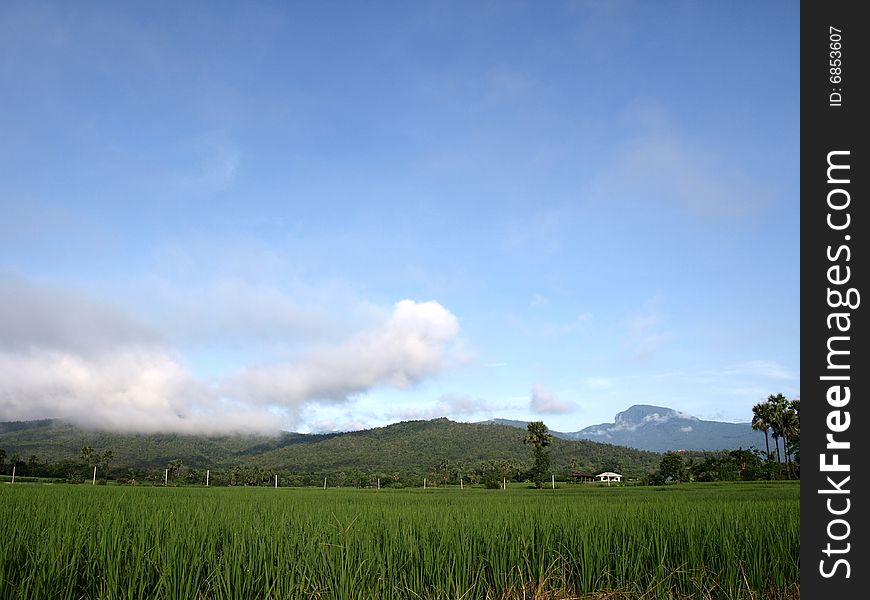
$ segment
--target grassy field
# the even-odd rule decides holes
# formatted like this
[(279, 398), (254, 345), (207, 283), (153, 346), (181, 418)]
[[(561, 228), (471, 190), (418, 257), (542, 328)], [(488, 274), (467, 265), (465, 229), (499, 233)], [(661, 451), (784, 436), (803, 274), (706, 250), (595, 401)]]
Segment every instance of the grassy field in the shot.
[(799, 488), (796, 483), (695, 484), (662, 488), (567, 486), (554, 490), (507, 489), (349, 490), (245, 488), (164, 488), (22, 484), (0, 484), (0, 598), (166, 598), (386, 598), (798, 598)]

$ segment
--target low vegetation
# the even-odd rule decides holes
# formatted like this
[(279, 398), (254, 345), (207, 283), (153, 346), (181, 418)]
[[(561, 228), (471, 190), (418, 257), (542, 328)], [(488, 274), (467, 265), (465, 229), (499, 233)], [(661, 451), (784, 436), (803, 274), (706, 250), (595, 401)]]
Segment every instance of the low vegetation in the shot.
[(0, 484), (0, 598), (99, 598), (103, 599), (282, 598), (668, 598), (781, 599), (798, 597), (799, 521), (799, 487), (794, 481), (636, 487), (562, 486), (555, 490), (510, 485), (507, 490), (440, 488), (426, 490), (240, 489)]

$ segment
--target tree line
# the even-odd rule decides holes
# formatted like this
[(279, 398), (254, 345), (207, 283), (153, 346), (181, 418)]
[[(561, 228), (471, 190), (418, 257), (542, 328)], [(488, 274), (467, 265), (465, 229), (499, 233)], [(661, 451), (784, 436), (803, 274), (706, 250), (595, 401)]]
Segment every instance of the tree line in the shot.
[[(208, 484), (222, 486), (249, 486), (272, 485), (277, 474), (281, 486), (321, 486), (325, 477), (327, 485), (342, 487), (418, 487), (424, 480), (430, 485), (482, 484), (487, 487), (500, 487), (502, 481), (529, 482), (539, 489), (552, 476), (561, 481), (570, 481), (571, 474), (579, 465), (571, 459), (571, 472), (566, 467), (551, 470), (550, 445), (553, 439), (545, 423), (539, 421), (528, 423), (524, 444), (532, 447), (532, 464), (518, 458), (488, 459), (471, 463), (446, 457), (429, 467), (409, 465), (400, 470), (379, 468), (367, 469), (356, 466), (301, 471), (251, 465), (239, 465), (209, 470), (185, 466), (181, 458), (172, 459), (162, 468), (110, 470), (115, 456), (111, 448), (99, 451), (88, 445), (81, 448), (79, 459), (46, 464), (33, 454), (26, 460), (15, 453), (7, 463), (6, 451), (0, 448), (0, 473), (9, 475), (14, 467), (19, 476), (41, 477), (61, 479), (71, 483), (79, 483), (92, 479), (95, 468), (99, 480), (103, 482), (111, 477), (121, 484), (184, 485), (203, 485), (208, 471)], [(753, 407), (752, 427), (765, 433), (765, 452), (752, 448), (717, 452), (667, 452), (661, 459), (657, 468), (640, 478), (643, 483), (660, 484), (670, 481), (695, 481), (785, 479), (800, 477), (800, 454), (799, 399), (789, 400), (782, 394), (775, 394)], [(585, 465), (591, 470), (623, 470), (619, 461), (612, 460), (595, 466)], [(774, 442), (775, 453), (770, 448), (770, 436)]]
[(775, 448), (776, 463), (780, 470), (783, 463), (780, 454), (780, 439), (782, 439), (786, 478), (799, 477), (800, 463), (800, 399), (788, 400), (782, 393), (770, 395), (766, 402), (756, 404), (752, 409), (752, 425), (753, 429), (764, 432), (766, 451), (765, 455), (768, 463), (773, 463), (772, 456), (770, 449), (769, 437), (773, 437)]
[[(788, 400), (782, 393), (768, 396), (767, 401), (756, 404), (752, 409), (752, 428), (765, 433), (765, 451), (754, 448), (715, 452), (669, 452), (664, 455), (657, 470), (643, 478), (643, 482), (650, 485), (661, 485), (669, 481), (679, 482), (692, 481), (717, 481), (793, 479), (800, 477), (800, 399)], [(775, 452), (770, 450), (770, 437), (773, 437)], [(780, 439), (782, 443), (783, 455), (780, 454)]]

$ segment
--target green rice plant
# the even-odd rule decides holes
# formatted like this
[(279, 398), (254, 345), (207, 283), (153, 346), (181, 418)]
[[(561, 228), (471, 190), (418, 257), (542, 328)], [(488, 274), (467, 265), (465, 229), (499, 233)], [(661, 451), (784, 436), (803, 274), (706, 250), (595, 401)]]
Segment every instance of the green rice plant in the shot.
[(471, 599), (599, 597), (661, 599), (684, 598), (796, 598), (799, 594), (799, 485), (754, 483), (722, 485), (695, 484), (658, 489), (575, 486), (558, 490), (482, 489), (387, 490), (232, 488), (119, 488), (111, 486), (7, 485), (0, 487), (0, 598), (190, 599), (377, 598)]

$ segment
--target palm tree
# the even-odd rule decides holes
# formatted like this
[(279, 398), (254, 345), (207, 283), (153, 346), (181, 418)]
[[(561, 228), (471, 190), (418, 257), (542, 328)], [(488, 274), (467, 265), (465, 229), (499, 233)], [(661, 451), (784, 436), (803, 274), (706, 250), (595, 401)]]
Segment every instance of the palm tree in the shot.
[[(776, 446), (777, 463), (781, 463), (779, 448), (779, 438), (784, 436), (783, 419), (782, 414), (784, 411), (784, 407), (787, 402), (786, 398), (781, 393), (769, 396), (767, 402), (769, 413), (770, 425)], [(788, 441), (784, 439), (784, 445)]]
[(524, 444), (530, 444), (535, 448), (533, 450), (535, 462), (532, 472), (532, 478), (535, 484), (536, 488), (542, 488), (544, 477), (550, 466), (550, 460), (549, 453), (544, 449), (550, 444), (552, 437), (546, 425), (542, 421), (537, 422), (529, 422), (527, 426), (527, 434), (524, 440)]
[[(779, 437), (783, 437), (783, 448), (785, 457), (787, 478), (791, 477), (791, 460), (792, 446), (789, 439), (799, 435), (799, 420), (798, 416), (799, 404), (793, 404), (782, 393), (769, 396), (768, 401), (771, 413), (771, 426), (775, 440)], [(779, 462), (778, 443), (777, 445), (777, 457)]]
[(766, 403), (759, 403), (752, 407), (753, 416), (751, 425), (753, 430), (763, 431), (765, 435), (766, 455), (768, 461), (770, 460), (769, 441), (769, 434), (768, 434), (770, 427), (769, 416)]
[(792, 470), (792, 466), (796, 461), (791, 459), (794, 457), (799, 465), (800, 433), (800, 426), (799, 417), (800, 401), (799, 399), (792, 401), (787, 401), (785, 404), (782, 417), (782, 427), (784, 437), (787, 441), (785, 448), (785, 452), (787, 461), (789, 478), (791, 478)]
[(88, 445), (81, 448), (81, 458), (84, 463), (89, 466), (92, 466), (94, 455), (94, 448)]

